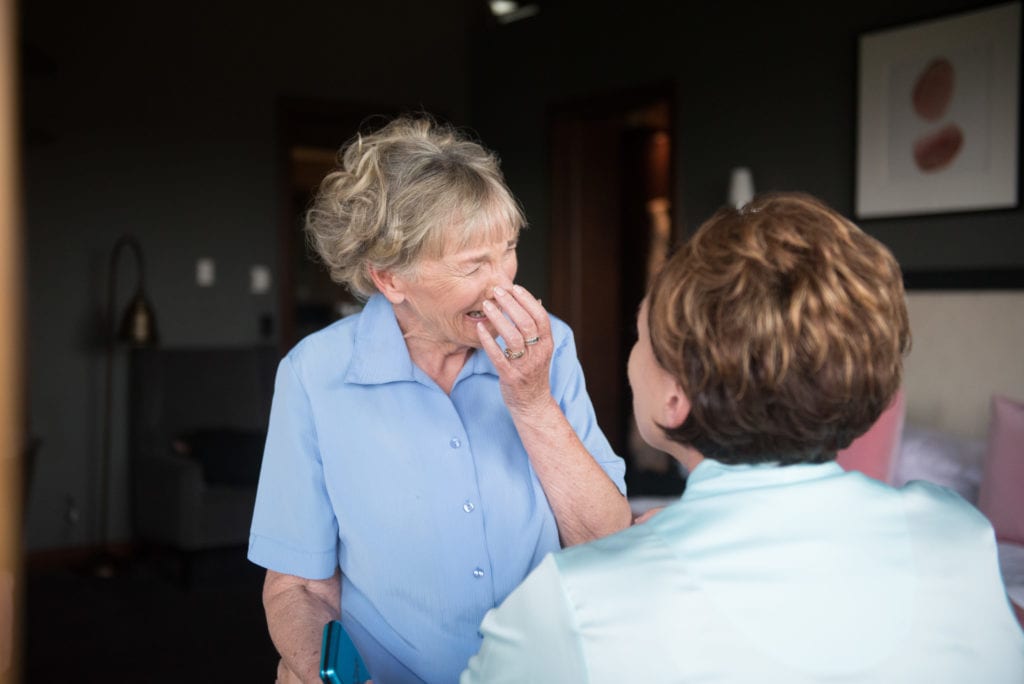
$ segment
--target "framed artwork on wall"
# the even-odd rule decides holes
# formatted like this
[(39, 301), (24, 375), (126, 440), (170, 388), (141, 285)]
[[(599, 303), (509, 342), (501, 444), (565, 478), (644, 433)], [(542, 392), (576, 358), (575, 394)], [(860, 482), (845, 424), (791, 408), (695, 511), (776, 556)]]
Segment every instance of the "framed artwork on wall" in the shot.
[(858, 218), (867, 218), (1011, 208), (1018, 206), (1019, 90), (1021, 2), (1012, 2), (977, 11), (861, 35), (859, 42), (858, 126), (855, 212)]

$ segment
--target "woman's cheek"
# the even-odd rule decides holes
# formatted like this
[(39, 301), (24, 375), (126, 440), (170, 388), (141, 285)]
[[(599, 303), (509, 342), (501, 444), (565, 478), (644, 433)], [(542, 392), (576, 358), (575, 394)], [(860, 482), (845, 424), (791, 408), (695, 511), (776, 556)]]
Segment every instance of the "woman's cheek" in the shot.
[(514, 281), (517, 272), (517, 268), (518, 264), (517, 255), (513, 252), (511, 256), (507, 261), (508, 261), (506, 268), (506, 274), (510, 281)]

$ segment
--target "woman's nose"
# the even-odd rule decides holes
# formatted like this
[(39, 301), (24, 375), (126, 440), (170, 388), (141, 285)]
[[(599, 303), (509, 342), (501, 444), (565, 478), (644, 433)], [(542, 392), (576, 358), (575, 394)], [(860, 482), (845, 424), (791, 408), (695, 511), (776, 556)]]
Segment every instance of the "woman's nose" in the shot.
[(493, 290), (496, 287), (501, 287), (504, 289), (508, 290), (512, 287), (513, 283), (512, 279), (500, 269), (496, 269), (492, 276), (488, 291), (488, 295), (493, 298), (494, 294)]

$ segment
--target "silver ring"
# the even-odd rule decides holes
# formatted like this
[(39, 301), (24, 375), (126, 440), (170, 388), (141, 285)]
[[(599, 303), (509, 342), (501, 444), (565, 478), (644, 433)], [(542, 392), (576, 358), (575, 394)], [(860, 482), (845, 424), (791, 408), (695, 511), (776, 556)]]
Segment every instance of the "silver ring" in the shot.
[(535, 336), (524, 340), (525, 345), (529, 346), (532, 345), (536, 344), (539, 342), (540, 338), (539, 336)]
[(526, 351), (525, 349), (514, 352), (508, 349), (505, 349), (504, 352), (505, 357), (509, 360), (515, 360), (520, 358), (525, 355)]

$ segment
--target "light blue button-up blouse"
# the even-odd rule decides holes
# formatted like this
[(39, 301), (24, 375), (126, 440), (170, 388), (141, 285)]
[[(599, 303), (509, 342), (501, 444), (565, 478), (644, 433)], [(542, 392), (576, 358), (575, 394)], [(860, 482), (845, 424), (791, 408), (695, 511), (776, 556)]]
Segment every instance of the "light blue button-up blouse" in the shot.
[[(479, 624), (485, 612), (500, 603), (549, 552), (559, 549), (558, 526), (502, 399), (496, 371), (484, 352), (471, 354), (449, 396), (411, 360), (389, 301), (377, 294), (362, 311), (304, 339), (280, 362), (250, 539), (249, 560), (269, 569), (312, 579), (329, 578), (339, 565), (342, 569), (342, 621), (365, 660), (376, 684), (395, 682), (453, 682), (480, 645)], [(624, 494), (624, 465), (597, 426), (569, 328), (552, 317), (555, 350), (551, 368), (551, 392), (588, 450)]]

